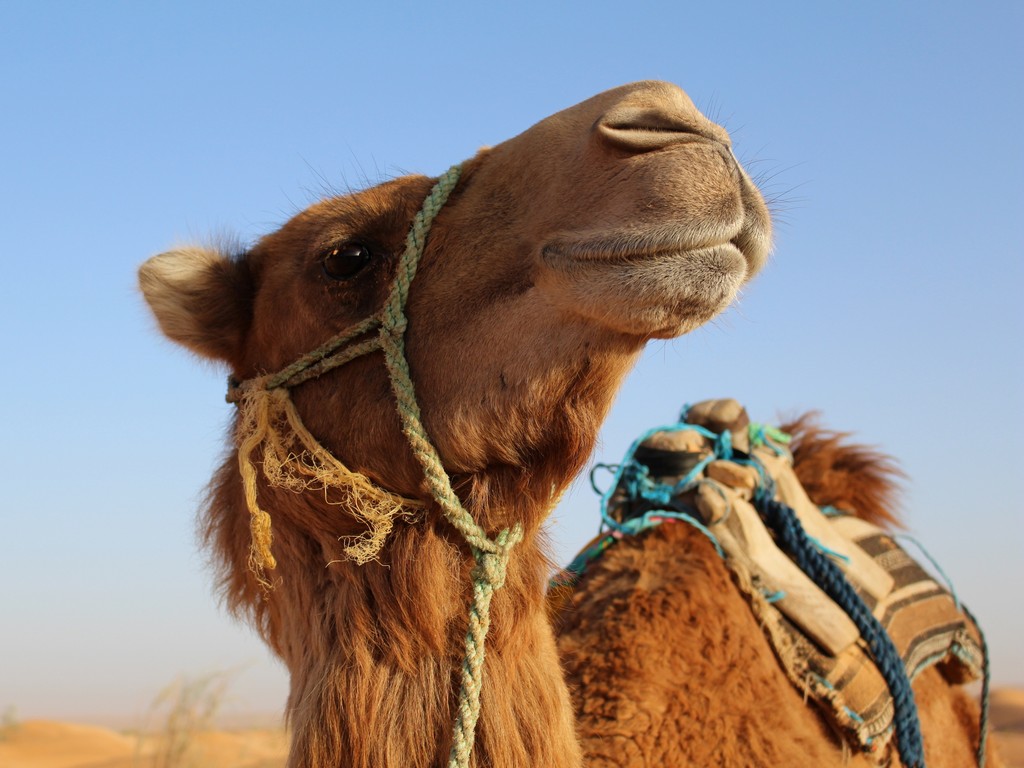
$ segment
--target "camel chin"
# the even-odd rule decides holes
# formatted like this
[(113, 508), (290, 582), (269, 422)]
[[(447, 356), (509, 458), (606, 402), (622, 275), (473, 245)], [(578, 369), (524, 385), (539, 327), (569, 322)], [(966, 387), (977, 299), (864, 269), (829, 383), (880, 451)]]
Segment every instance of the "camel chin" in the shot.
[(752, 269), (747, 259), (733, 244), (726, 244), (688, 251), (669, 251), (623, 256), (602, 260), (575, 257), (554, 249), (545, 251), (542, 261), (548, 272), (539, 281), (540, 287), (548, 289), (555, 303), (609, 328), (630, 336), (667, 339), (685, 334), (714, 318), (731, 304)]
[[(528, 131), (482, 153), (472, 167), (466, 191), (457, 204), (488, 233), (488, 244), (507, 242), (509, 261), (521, 267), (526, 254), (533, 284), (557, 312), (596, 322), (601, 328), (643, 340), (678, 336), (713, 318), (764, 265), (771, 247), (771, 220), (762, 197), (733, 154), (728, 134), (701, 114), (682, 91), (666, 83), (636, 83), (601, 94), (543, 120)], [(507, 204), (498, 218), (490, 208), (497, 199)], [(529, 189), (527, 197), (510, 197), (509, 189)]]

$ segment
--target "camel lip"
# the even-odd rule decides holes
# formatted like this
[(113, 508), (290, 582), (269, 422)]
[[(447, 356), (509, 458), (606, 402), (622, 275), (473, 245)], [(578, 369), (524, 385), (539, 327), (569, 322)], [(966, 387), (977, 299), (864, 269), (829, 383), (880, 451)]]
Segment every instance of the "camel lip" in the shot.
[(663, 240), (642, 241), (636, 238), (617, 238), (593, 240), (588, 239), (569, 242), (551, 242), (541, 247), (541, 257), (545, 265), (560, 271), (574, 271), (580, 269), (600, 267), (641, 267), (647, 264), (656, 265), (718, 251), (723, 254), (733, 252), (741, 257), (749, 270), (754, 266), (751, 258), (736, 241), (736, 238), (685, 245), (679, 241)]
[(692, 248), (662, 247), (656, 250), (617, 250), (610, 255), (595, 258), (592, 251), (568, 252), (553, 247), (543, 248), (537, 286), (548, 292), (552, 300), (567, 310), (631, 336), (644, 339), (677, 337), (708, 321), (726, 308), (751, 275), (751, 261), (735, 243), (729, 241)]

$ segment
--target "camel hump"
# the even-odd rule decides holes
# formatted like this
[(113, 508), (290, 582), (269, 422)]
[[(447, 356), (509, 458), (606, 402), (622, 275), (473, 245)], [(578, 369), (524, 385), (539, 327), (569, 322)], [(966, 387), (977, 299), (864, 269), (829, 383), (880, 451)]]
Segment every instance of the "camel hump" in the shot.
[[(581, 579), (587, 563), (625, 535), (638, 535), (665, 523), (687, 522), (713, 541), (774, 648), (779, 663), (798, 690), (807, 692), (854, 748), (885, 760), (901, 716), (893, 696), (888, 661), (901, 662), (909, 680), (933, 665), (953, 684), (976, 680), (985, 675), (986, 659), (981, 631), (950, 590), (941, 585), (884, 530), (853, 513), (814, 504), (794, 470), (790, 436), (776, 428), (751, 421), (744, 407), (734, 399), (715, 399), (687, 407), (680, 422), (647, 431), (632, 446), (617, 469), (613, 486), (602, 498), (604, 524), (613, 532), (589, 545), (559, 579), (561, 591)], [(845, 586), (841, 591), (807, 561), (771, 517), (771, 506), (786, 508), (790, 523)], [(868, 643), (869, 634), (882, 634), (891, 648)]]

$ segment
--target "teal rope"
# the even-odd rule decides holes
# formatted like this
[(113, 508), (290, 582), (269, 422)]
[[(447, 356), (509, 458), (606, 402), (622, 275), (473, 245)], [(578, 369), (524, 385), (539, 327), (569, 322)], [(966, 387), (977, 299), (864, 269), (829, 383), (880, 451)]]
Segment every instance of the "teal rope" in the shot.
[[(668, 504), (672, 497), (681, 493), (697, 481), (703, 469), (716, 456), (710, 456), (696, 466), (684, 477), (673, 486), (657, 483), (650, 479), (647, 467), (635, 460), (635, 454), (640, 445), (651, 436), (660, 432), (696, 431), (703, 436), (713, 440), (723, 456), (732, 457), (731, 440), (698, 425), (679, 423), (649, 429), (633, 441), (620, 464), (616, 466), (610, 485), (601, 496), (600, 503), (602, 526), (620, 531), (621, 525), (611, 516), (612, 496), (625, 478), (628, 495), (632, 497), (640, 496), (655, 504)], [(592, 474), (592, 486), (597, 490)]]
[(685, 522), (702, 534), (714, 547), (719, 557), (725, 559), (725, 553), (717, 538), (711, 530), (695, 517), (685, 512), (658, 509), (646, 512), (642, 517), (644, 523), (636, 528), (637, 534), (643, 531), (668, 521)]
[(576, 585), (585, 573), (587, 567), (616, 542), (628, 537), (635, 537), (666, 522), (683, 522), (694, 528), (709, 540), (720, 557), (724, 559), (725, 554), (717, 538), (712, 531), (695, 517), (685, 512), (665, 509), (652, 509), (638, 517), (632, 518), (612, 532), (602, 537), (595, 543), (582, 551), (561, 571), (550, 578), (548, 584), (549, 588), (572, 587)]
[[(633, 442), (619, 465), (596, 464), (589, 473), (592, 489), (601, 497), (601, 531), (609, 528), (611, 532), (577, 555), (569, 565), (549, 580), (549, 587), (572, 586), (576, 584), (588, 565), (616, 541), (626, 536), (636, 536), (665, 522), (683, 522), (696, 529), (710, 541), (720, 557), (725, 557), (721, 544), (711, 530), (695, 517), (674, 505), (673, 498), (700, 481), (701, 474), (708, 463), (721, 455), (732, 456), (731, 436), (727, 433), (720, 435), (698, 425), (679, 423), (648, 430)], [(674, 485), (656, 483), (650, 476), (648, 468), (635, 459), (635, 454), (640, 445), (656, 432), (695, 431), (714, 441), (716, 452), (699, 463)], [(628, 498), (635, 501), (641, 498), (653, 506), (637, 517), (621, 522), (612, 515), (612, 496), (620, 486), (625, 487)], [(612, 472), (612, 482), (603, 492), (596, 482), (595, 473), (599, 468)]]
[[(361, 356), (379, 349), (383, 351), (404, 434), (423, 472), (432, 496), (446, 519), (464, 538), (475, 560), (473, 572), (473, 600), (470, 608), (453, 738), (448, 768), (467, 768), (475, 740), (475, 728), (479, 718), (486, 636), (490, 626), (490, 605), (494, 593), (504, 585), (511, 551), (524, 538), (521, 523), (501, 531), (492, 541), (464, 507), (452, 488), (448, 475), (423, 423), (405, 352), (404, 334), (409, 323), (404, 312), (411, 283), (416, 274), (431, 225), (460, 180), (461, 168), (457, 164), (441, 176), (426, 198), (409, 231), (387, 302), (381, 312), (346, 329), (277, 373), (240, 382), (229, 382), (228, 401), (236, 403), (247, 389), (257, 387), (264, 389), (291, 388)], [(355, 339), (376, 329), (377, 335), (352, 346), (345, 346)]]

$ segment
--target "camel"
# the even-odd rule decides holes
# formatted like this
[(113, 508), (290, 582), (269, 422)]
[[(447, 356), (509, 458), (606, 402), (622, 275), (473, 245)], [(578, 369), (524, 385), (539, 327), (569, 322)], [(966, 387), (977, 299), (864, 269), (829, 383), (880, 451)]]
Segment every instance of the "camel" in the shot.
[[(567, 680), (573, 693), (585, 764), (590, 767), (759, 766), (808, 766), (901, 764), (894, 748), (874, 758), (844, 745), (818, 709), (788, 679), (754, 612), (710, 540), (691, 524), (664, 524), (618, 542), (588, 564), (570, 599), (558, 606), (553, 617)], [(850, 441), (848, 434), (823, 429), (814, 415), (806, 415), (781, 426), (793, 436), (793, 469), (814, 504), (853, 511), (858, 517), (889, 529), (899, 523), (895, 510), (901, 474), (895, 462), (876, 450)], [(979, 706), (965, 688), (951, 684), (932, 665), (913, 681), (927, 766), (978, 766)], [(1004, 765), (989, 742), (986, 766)]]
[[(238, 404), (234, 445), (212, 481), (202, 520), (227, 606), (252, 623), (290, 671), (291, 768), (473, 765), (494, 768), (577, 768), (583, 763), (572, 708), (546, 612), (544, 586), (549, 569), (541, 523), (588, 457), (620, 382), (648, 340), (678, 337), (719, 314), (763, 264), (770, 248), (771, 221), (761, 195), (733, 156), (726, 131), (704, 118), (680, 88), (647, 81), (610, 90), (546, 119), (520, 135), (474, 156), (440, 181), (414, 175), (312, 205), (249, 249), (232, 252), (190, 245), (155, 256), (140, 268), (140, 287), (166, 337), (231, 370), (230, 398)], [(327, 346), (348, 335), (357, 348), (348, 363), (327, 371)]]

